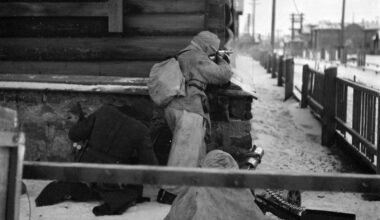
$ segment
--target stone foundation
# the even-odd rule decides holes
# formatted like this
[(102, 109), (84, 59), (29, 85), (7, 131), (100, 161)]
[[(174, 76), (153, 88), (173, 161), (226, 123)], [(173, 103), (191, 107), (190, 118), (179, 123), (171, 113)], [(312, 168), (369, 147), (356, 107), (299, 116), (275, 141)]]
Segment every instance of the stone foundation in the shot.
[[(26, 133), (26, 151), (25, 160), (40, 161), (72, 161), (71, 150), (72, 143), (67, 136), (69, 128), (76, 122), (70, 110), (79, 102), (82, 107), (84, 112), (88, 114), (94, 111), (104, 104), (113, 104), (130, 106), (132, 115), (149, 126), (156, 126), (151, 124), (153, 115), (162, 117), (162, 112), (154, 106), (147, 95), (135, 94), (121, 94), (96, 92), (66, 91), (25, 90), (19, 88), (15, 89), (0, 90), (0, 106), (7, 107), (17, 110), (20, 128)], [(251, 147), (252, 141), (250, 134), (251, 129), (250, 118), (252, 117), (251, 112), (252, 97), (241, 95), (237, 96), (218, 91), (209, 92), (212, 124), (211, 141), (208, 145), (208, 150), (219, 148), (231, 153), (238, 155)]]

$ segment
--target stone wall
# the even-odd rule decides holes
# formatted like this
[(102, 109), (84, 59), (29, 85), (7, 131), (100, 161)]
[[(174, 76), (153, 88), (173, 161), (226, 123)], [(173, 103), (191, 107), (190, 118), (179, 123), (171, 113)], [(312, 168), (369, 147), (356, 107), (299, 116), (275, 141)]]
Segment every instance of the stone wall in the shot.
[[(94, 111), (104, 104), (110, 104), (125, 105), (131, 107), (131, 114), (136, 118), (144, 122), (147, 126), (151, 126), (152, 116), (157, 114), (162, 118), (162, 112), (153, 105), (148, 96), (144, 95), (116, 94), (58, 91), (28, 91), (17, 89), (12, 90), (0, 90), (0, 106), (12, 108), (17, 110), (18, 114), (20, 128), (26, 133), (26, 152), (25, 159), (36, 161), (72, 161), (71, 148), (72, 144), (67, 136), (69, 128), (75, 123), (75, 118), (70, 110), (79, 102), (83, 108), (83, 111), (88, 114)], [(211, 141), (208, 145), (209, 150), (217, 148), (223, 149), (231, 153), (237, 154), (250, 148), (252, 140), (250, 134), (251, 127), (250, 123), (252, 98), (249, 96), (242, 96), (238, 90), (238, 96), (233, 92), (226, 95), (216, 91), (209, 93), (211, 107), (212, 133)]]

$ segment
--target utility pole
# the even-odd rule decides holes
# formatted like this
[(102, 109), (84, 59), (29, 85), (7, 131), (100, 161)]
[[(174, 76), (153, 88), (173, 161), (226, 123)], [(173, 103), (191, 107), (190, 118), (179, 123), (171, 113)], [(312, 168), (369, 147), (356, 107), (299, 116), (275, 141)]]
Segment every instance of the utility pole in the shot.
[(340, 41), (340, 48), (343, 49), (344, 47), (344, 32), (345, 26), (344, 28), (345, 14), (345, 6), (346, 0), (343, 0), (342, 13), (341, 26)]
[(272, 0), (272, 18), (271, 35), (271, 40), (272, 52), (274, 51), (275, 35), (275, 22), (276, 6), (276, 0)]
[(295, 32), (294, 34), (295, 30), (294, 24), (295, 22), (295, 15), (293, 12), (291, 15), (291, 40), (293, 41), (295, 37)]
[(255, 17), (256, 5), (256, 1), (258, 0), (252, 0), (252, 37), (255, 38)]
[[(291, 16), (291, 36), (292, 42), (295, 38), (295, 32), (297, 29), (298, 33), (298, 34), (302, 34), (303, 30), (303, 26), (304, 14), (302, 13), (298, 14), (292, 13)], [(299, 23), (299, 26), (295, 27), (297, 22), (298, 25)]]
[(303, 25), (304, 15), (302, 12), (300, 15), (300, 26), (299, 33), (302, 34), (303, 30)]

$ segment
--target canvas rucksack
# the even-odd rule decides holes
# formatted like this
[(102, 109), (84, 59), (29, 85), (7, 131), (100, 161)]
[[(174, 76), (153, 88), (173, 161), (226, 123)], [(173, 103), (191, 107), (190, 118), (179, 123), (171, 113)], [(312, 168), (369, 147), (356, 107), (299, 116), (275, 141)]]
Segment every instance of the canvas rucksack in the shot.
[(186, 86), (186, 81), (181, 71), (179, 63), (177, 59), (179, 55), (187, 51), (187, 50), (179, 53), (175, 56), (165, 60), (159, 63), (154, 64), (150, 71), (148, 84), (148, 88), (149, 94), (154, 103), (162, 107), (168, 105), (171, 100), (175, 97), (186, 96), (186, 91), (185, 84)]

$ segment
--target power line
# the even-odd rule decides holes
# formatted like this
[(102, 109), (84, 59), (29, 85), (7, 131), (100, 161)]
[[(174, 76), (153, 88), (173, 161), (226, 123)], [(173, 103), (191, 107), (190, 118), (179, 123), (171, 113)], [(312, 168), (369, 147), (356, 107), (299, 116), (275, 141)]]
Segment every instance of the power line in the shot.
[(295, 0), (293, 0), (294, 6), (296, 10), (297, 14), (299, 14), (299, 11)]

